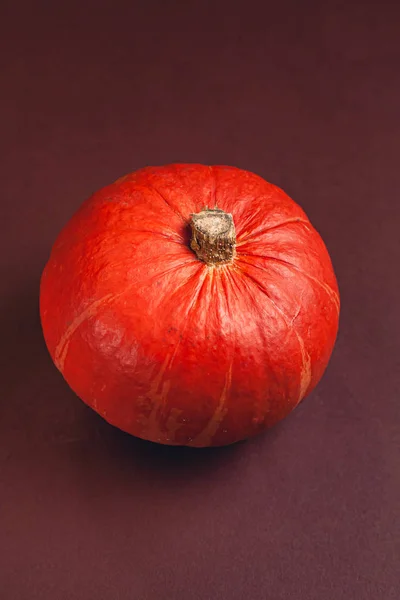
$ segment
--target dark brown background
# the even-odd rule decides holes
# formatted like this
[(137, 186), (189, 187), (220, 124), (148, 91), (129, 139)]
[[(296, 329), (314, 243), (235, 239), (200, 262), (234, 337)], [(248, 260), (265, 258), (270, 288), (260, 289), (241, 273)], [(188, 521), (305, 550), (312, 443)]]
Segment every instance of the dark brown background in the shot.
[[(395, 3), (273, 2), (152, 1), (134, 2), (3, 2), (1, 17), (1, 244), (0, 555), (0, 595), (2, 600), (165, 600), (278, 600), (399, 599), (399, 462), (400, 322), (399, 311), (400, 145), (400, 59), (399, 28), (400, 10)], [(176, 161), (232, 164), (256, 172), (287, 190), (305, 209), (327, 243), (337, 271), (343, 302), (340, 336), (329, 369), (318, 388), (287, 421), (255, 441), (216, 451), (186, 451), (152, 446), (115, 431), (82, 404), (67, 387), (49, 359), (41, 335), (38, 314), (38, 286), (40, 274), (58, 230), (90, 192), (141, 166)]]

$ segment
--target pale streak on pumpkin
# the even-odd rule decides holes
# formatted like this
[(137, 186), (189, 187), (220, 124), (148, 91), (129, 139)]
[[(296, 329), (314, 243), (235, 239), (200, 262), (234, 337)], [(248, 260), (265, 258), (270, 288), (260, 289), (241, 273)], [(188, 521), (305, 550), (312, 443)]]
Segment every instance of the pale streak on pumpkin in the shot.
[(302, 366), (300, 374), (300, 378), (299, 395), (298, 400), (296, 405), (299, 404), (306, 394), (311, 382), (312, 374), (311, 364), (311, 360), (310, 356), (305, 347), (304, 340), (297, 331), (293, 327), (293, 331), (294, 331), (298, 340), (302, 357)]
[(175, 439), (177, 431), (182, 427), (182, 423), (178, 422), (179, 417), (181, 416), (183, 411), (175, 408), (170, 409), (170, 414), (167, 420), (166, 426), (168, 434), (169, 441), (173, 442)]
[(61, 372), (63, 372), (65, 361), (72, 336), (79, 327), (88, 319), (96, 314), (99, 307), (111, 300), (117, 298), (120, 294), (114, 294), (110, 293), (95, 301), (91, 304), (75, 318), (65, 331), (56, 347), (54, 355), (54, 360), (57, 367)]
[(118, 184), (123, 183), (123, 182), (128, 180), (128, 179), (132, 178), (132, 174), (129, 173), (129, 174), (124, 175), (119, 178), (113, 182), (115, 183), (113, 184)]
[(300, 311), (300, 307), (293, 318), (290, 320), (286, 313), (279, 308), (273, 300), (269, 298), (272, 303), (283, 317), (289, 330), (294, 333), (298, 341), (299, 346), (302, 359), (302, 365), (300, 373), (299, 394), (296, 406), (303, 399), (311, 382), (312, 377), (311, 358), (305, 347), (304, 341), (302, 337), (294, 327), (293, 323)]
[[(172, 383), (168, 380), (161, 383), (163, 377), (166, 370), (171, 365), (173, 358), (169, 355), (164, 363), (159, 373), (153, 383), (150, 390), (147, 394), (147, 398), (153, 403), (153, 407), (149, 416), (144, 425), (145, 434), (148, 439), (160, 442), (169, 442), (173, 443), (175, 439), (176, 433), (182, 425), (178, 420), (179, 416), (182, 414), (182, 410), (172, 408), (167, 419), (166, 425), (167, 433), (165, 434), (160, 430), (158, 418), (161, 407), (165, 405)], [(159, 391), (160, 383), (162, 389)]]
[(225, 416), (228, 410), (225, 405), (231, 387), (232, 379), (232, 373), (233, 365), (231, 361), (228, 371), (226, 375), (225, 384), (216, 409), (213, 415), (205, 427), (189, 444), (190, 446), (199, 447), (207, 446), (211, 445), (213, 438), (217, 432), (219, 427)]
[(331, 299), (334, 304), (338, 314), (340, 313), (340, 302), (338, 294), (327, 284), (324, 283), (318, 279), (302, 270), (296, 267), (295, 267), (298, 271), (302, 273), (307, 277), (316, 283), (326, 291), (331, 298)]
[[(153, 381), (149, 391), (145, 396), (153, 403), (153, 407), (145, 425), (145, 431), (147, 436), (154, 441), (161, 440), (160, 438), (161, 434), (158, 422), (158, 415), (160, 408), (165, 402), (170, 389), (171, 384), (169, 380), (163, 381), (164, 375), (167, 369), (171, 364), (176, 353), (176, 348), (175, 351), (167, 355), (157, 375)], [(159, 389), (161, 385), (161, 390)]]

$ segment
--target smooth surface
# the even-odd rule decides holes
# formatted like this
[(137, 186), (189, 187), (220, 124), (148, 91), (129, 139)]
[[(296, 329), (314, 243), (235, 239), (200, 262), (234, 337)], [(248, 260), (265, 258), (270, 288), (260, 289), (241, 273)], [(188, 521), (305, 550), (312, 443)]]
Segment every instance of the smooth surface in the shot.
[[(1, 9), (1, 243), (0, 536), (0, 587), (2, 600), (88, 600), (165, 600), (339, 600), (390, 600), (399, 598), (399, 535), (400, 255), (399, 110), (400, 100), (398, 27), (400, 10), (394, 3), (275, 3), (268, 9), (263, 2), (177, 3), (77, 3), (4, 2)], [(139, 166), (177, 161), (232, 164), (252, 170), (285, 189), (303, 207), (326, 241), (338, 276), (342, 302), (341, 330), (333, 357), (322, 383), (282, 425), (252, 442), (217, 451), (183, 451), (150, 446), (111, 429), (72, 394), (52, 364), (42, 340), (38, 316), (39, 276), (57, 232), (86, 196), (104, 184)]]

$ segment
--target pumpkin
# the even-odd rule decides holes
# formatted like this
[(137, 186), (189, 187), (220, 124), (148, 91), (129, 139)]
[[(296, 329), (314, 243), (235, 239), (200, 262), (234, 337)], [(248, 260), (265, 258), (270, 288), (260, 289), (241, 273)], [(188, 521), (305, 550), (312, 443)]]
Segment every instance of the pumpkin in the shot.
[(135, 436), (163, 444), (201, 447), (227, 445), (253, 436), (285, 418), (318, 383), (327, 367), (337, 335), (340, 302), (337, 283), (327, 248), (302, 209), (280, 189), (252, 173), (232, 167), (177, 164), (160, 167), (143, 168), (98, 191), (84, 203), (60, 233), (42, 275), (40, 299), (41, 320), (46, 344), (57, 368), (75, 393), (109, 423)]

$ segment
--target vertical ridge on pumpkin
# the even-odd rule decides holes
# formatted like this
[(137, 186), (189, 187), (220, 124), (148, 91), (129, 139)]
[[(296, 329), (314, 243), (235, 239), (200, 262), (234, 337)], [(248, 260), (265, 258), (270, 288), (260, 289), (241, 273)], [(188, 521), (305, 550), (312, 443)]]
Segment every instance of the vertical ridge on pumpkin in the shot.
[(153, 191), (160, 196), (160, 197), (171, 210), (175, 215), (176, 215), (186, 224), (187, 222), (183, 215), (173, 207), (169, 200), (167, 199), (165, 195), (158, 190), (154, 185), (149, 182), (146, 182), (146, 186), (149, 190)]

